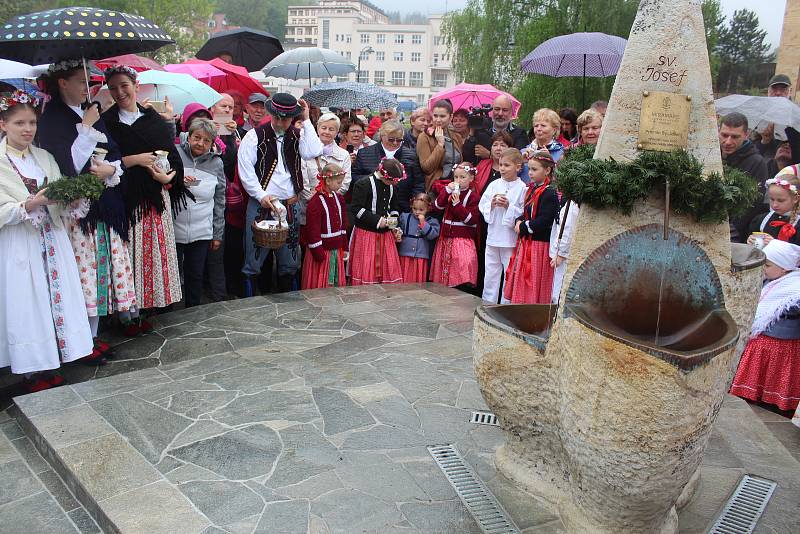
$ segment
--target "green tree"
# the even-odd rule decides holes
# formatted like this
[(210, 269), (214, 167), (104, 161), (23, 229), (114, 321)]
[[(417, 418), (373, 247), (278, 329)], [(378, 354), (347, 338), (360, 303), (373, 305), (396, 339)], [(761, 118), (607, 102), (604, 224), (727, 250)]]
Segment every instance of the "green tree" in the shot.
[[(464, 9), (447, 15), (443, 23), (443, 30), (458, 78), (474, 83), (490, 83), (513, 93), (523, 104), (524, 112), (519, 122), (527, 127), (530, 113), (541, 107), (557, 108), (564, 106), (580, 107), (599, 99), (608, 99), (615, 78), (587, 78), (584, 96), (580, 77), (556, 78), (520, 72), (519, 63), (522, 58), (543, 42), (555, 36), (579, 32), (599, 32), (628, 37), (640, 0), (469, 0)], [(704, 0), (704, 12), (714, 19), (706, 30), (707, 38), (716, 39), (719, 23), (719, 0)]]
[(707, 47), (709, 52), (709, 57), (712, 75), (712, 79), (716, 82), (720, 66), (720, 58), (717, 50), (717, 46), (721, 32), (724, 30), (725, 17), (722, 13), (720, 5), (720, 0), (705, 0), (702, 6), (705, 27)]
[(727, 27), (723, 27), (719, 34), (717, 45), (717, 50), (720, 60), (720, 73), (717, 86), (726, 93), (747, 91), (757, 85), (757, 69), (759, 65), (771, 62), (775, 55), (769, 52), (770, 46), (765, 41), (768, 32), (761, 29), (757, 15), (753, 12), (745, 9), (735, 11)]

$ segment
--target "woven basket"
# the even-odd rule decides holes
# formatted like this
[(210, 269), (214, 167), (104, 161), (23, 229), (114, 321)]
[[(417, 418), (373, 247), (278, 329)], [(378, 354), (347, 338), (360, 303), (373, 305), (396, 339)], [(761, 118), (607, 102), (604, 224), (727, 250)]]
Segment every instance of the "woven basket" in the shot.
[(256, 225), (262, 219), (259, 217), (253, 221), (252, 225), (253, 239), (256, 246), (268, 249), (276, 249), (286, 244), (288, 237), (288, 227), (281, 225), (280, 220), (277, 227), (263, 228)]

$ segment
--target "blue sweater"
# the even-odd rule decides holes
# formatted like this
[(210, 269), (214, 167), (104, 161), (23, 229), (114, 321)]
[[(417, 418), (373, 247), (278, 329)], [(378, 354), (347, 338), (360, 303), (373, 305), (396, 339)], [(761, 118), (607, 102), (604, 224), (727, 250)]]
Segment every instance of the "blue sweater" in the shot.
[(402, 240), (398, 245), (398, 251), (400, 256), (428, 259), (431, 259), (434, 243), (439, 236), (440, 228), (439, 221), (430, 216), (426, 217), (426, 223), (423, 229), (419, 229), (419, 222), (417, 218), (410, 213), (403, 213), (400, 215), (399, 226), (403, 232), (403, 236)]

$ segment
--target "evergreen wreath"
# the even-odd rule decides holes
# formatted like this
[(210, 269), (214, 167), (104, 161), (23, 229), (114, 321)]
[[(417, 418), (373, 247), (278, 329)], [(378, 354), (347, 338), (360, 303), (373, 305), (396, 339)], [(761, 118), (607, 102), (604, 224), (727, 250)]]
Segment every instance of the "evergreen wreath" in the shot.
[(735, 217), (743, 213), (752, 206), (759, 194), (756, 181), (744, 172), (726, 166), (722, 175), (716, 172), (704, 177), (702, 163), (685, 150), (669, 152), (641, 151), (632, 162), (619, 162), (613, 159), (605, 160), (593, 160), (595, 145), (582, 145), (571, 148), (557, 167), (556, 186), (567, 198), (600, 209), (612, 207), (627, 215), (631, 213), (635, 202), (645, 199), (654, 191), (663, 193), (667, 178), (670, 184), (670, 207), (675, 213), (693, 216), (700, 223), (721, 223), (728, 217)]
[(48, 199), (57, 201), (62, 204), (66, 205), (78, 199), (84, 198), (90, 201), (98, 200), (105, 189), (105, 185), (103, 181), (96, 176), (91, 174), (81, 174), (74, 177), (65, 177), (50, 183), (43, 185), (40, 189), (47, 189), (45, 195)]

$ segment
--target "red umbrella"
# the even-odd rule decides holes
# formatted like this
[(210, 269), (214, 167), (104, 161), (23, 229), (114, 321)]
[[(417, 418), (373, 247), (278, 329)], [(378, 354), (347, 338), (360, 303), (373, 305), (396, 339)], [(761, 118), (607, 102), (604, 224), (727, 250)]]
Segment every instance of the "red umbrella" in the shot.
[(150, 70), (155, 70), (164, 71), (165, 69), (157, 62), (149, 58), (132, 54), (126, 54), (95, 61), (96, 66), (102, 70), (113, 66), (122, 65), (130, 67), (139, 72)]
[(257, 92), (269, 96), (269, 93), (262, 87), (260, 83), (250, 76), (249, 72), (243, 67), (230, 64), (218, 58), (207, 61), (196, 59), (190, 59), (185, 62), (189, 64), (196, 63), (210, 64), (224, 72), (225, 76), (212, 79), (209, 86), (221, 93), (235, 90), (246, 97), (250, 94)]

